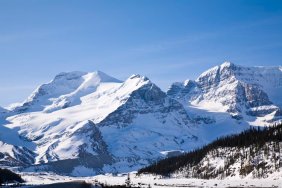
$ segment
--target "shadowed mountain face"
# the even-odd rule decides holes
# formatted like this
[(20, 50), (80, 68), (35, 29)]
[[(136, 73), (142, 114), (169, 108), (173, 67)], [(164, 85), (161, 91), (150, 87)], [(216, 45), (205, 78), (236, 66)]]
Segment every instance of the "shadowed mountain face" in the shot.
[(0, 164), (8, 166), (24, 166), (27, 171), (40, 170), (48, 170), (78, 176), (90, 175), (107, 172), (125, 172), (138, 169), (159, 159), (196, 148), (215, 139), (216, 137), (241, 131), (253, 124), (264, 125), (279, 120), (281, 113), (279, 96), (275, 93), (281, 90), (281, 70), (277, 68), (247, 68), (234, 65), (230, 63), (224, 63), (205, 72), (195, 81), (188, 80), (182, 83), (174, 83), (166, 94), (147, 78), (140, 75), (133, 75), (123, 82), (118, 80), (99, 71), (91, 73), (78, 72), (60, 73), (51, 82), (39, 86), (26, 101), (3, 113), (0, 117), (0, 140), (5, 149), (0, 148)]
[(2, 114), (6, 112), (7, 112), (7, 110), (1, 107), (0, 108), (0, 114)]

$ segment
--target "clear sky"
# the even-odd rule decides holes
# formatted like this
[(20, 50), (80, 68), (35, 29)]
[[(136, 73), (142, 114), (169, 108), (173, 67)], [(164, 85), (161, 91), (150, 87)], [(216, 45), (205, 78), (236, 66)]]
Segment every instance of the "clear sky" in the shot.
[(125, 79), (133, 73), (138, 73), (147, 76), (165, 91), (172, 82), (188, 79), (195, 79), (201, 72), (226, 60), (242, 65), (251, 65), (277, 66), (282, 64), (282, 0), (208, 0), (204, 1), (198, 0), (102, 0), (98, 1), (94, 0), (0, 0), (0, 105), (5, 106), (13, 102), (23, 101), (38, 85), (50, 81), (58, 72), (78, 70), (91, 72), (96, 70), (100, 70), (119, 79)]

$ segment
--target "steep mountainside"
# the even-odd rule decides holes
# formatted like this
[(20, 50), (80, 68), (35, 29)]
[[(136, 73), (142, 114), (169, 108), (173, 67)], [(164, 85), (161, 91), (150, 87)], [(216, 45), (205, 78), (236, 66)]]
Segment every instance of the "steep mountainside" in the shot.
[(6, 111), (7, 113), (7, 110), (1, 107), (0, 108), (0, 113), (1, 115), (5, 113)]
[(234, 119), (246, 121), (253, 125), (269, 125), (276, 121), (281, 119), (282, 98), (280, 94), (282, 91), (282, 72), (280, 67), (246, 67), (238, 66), (228, 62), (226, 62), (221, 65), (210, 69), (199, 76), (195, 81), (187, 80), (182, 83), (173, 83), (167, 93), (168, 95), (178, 100), (185, 105), (188, 110), (192, 107), (194, 108), (198, 108), (213, 112), (228, 112)]
[(22, 147), (10, 145), (1, 141), (0, 142), (0, 165), (3, 166), (24, 166), (31, 165), (35, 162), (34, 161), (35, 154), (31, 151), (24, 147)]
[(29, 96), (27, 100), (23, 102), (23, 103), (13, 107), (12, 111), (16, 113), (26, 112), (41, 111), (51, 112), (52, 111), (57, 110), (71, 106), (76, 105), (80, 103), (80, 98), (86, 95), (94, 92), (101, 83), (121, 83), (121, 81), (111, 77), (102, 72), (98, 71), (93, 73), (79, 72), (59, 73), (50, 83), (44, 84), (40, 86)]
[[(48, 169), (63, 173), (71, 173), (78, 176), (87, 167), (88, 173), (125, 171), (129, 169), (136, 169), (164, 156), (171, 150), (187, 150), (193, 145), (202, 144), (194, 134), (192, 129), (194, 125), (182, 105), (175, 100), (171, 99), (147, 78), (139, 75), (133, 75), (123, 83), (100, 72), (84, 74), (75, 72), (61, 74), (48, 84), (41, 85), (23, 104), (12, 109), (12, 115), (7, 118), (4, 127), (11, 136), (1, 138), (7, 145), (24, 146), (35, 153), (35, 159), (36, 169)], [(67, 88), (68, 94), (63, 88)]]
[(221, 136), (240, 132), (246, 129), (251, 125), (268, 125), (281, 119), (280, 113), (281, 103), (280, 96), (275, 94), (281, 90), (281, 70), (277, 68), (245, 68), (228, 63), (224, 63), (204, 73), (195, 81), (188, 80), (183, 83), (174, 83), (167, 93), (164, 92), (147, 78), (140, 75), (133, 75), (124, 81), (118, 80), (99, 71), (91, 73), (80, 72), (60, 73), (51, 81), (38, 87), (27, 100), (0, 114), (0, 139), (2, 147), (0, 151), (0, 165), (5, 166), (18, 166), (25, 167), (25, 170), (47, 170), (74, 175), (89, 175), (107, 172), (125, 172), (137, 169), (167, 156), (174, 156), (201, 146), (210, 142)]

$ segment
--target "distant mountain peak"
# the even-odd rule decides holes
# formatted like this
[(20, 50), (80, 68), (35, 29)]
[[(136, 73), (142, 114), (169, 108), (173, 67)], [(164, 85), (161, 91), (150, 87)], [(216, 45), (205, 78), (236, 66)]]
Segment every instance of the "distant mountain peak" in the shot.
[[(112, 77), (101, 71), (89, 72), (74, 71), (72, 72), (62, 72), (55, 76), (53, 80), (48, 83), (40, 85), (28, 98), (28, 99), (21, 104), (19, 104), (12, 109), (15, 111), (19, 111), (23, 112), (28, 111), (40, 111), (47, 107), (49, 109), (47, 106), (51, 105), (54, 100), (57, 104), (58, 101), (65, 100), (65, 97), (61, 98), (63, 96), (70, 97), (75, 101), (74, 97), (81, 97), (82, 92), (85, 95), (90, 92), (95, 91), (95, 87), (102, 83), (121, 83), (122, 81)], [(66, 101), (60, 104), (62, 105), (69, 102), (70, 101)]]
[(145, 76), (143, 76), (138, 74), (134, 74), (132, 75), (126, 80), (125, 81), (123, 84), (123, 85), (127, 85), (128, 88), (131, 85), (132, 88), (141, 87), (143, 85), (152, 84), (152, 82)]
[(98, 70), (99, 71), (89, 72), (76, 71), (68, 72), (62, 72), (55, 76), (55, 78), (51, 81), (53, 82), (59, 80), (70, 80), (79, 79), (84, 76), (88, 76), (87, 75), (92, 77), (96, 77), (102, 82), (123, 82), (119, 80), (115, 78), (114, 78), (103, 72)]
[(215, 66), (207, 70), (200, 75), (197, 80), (199, 81), (200, 80), (205, 77), (209, 77), (211, 76), (215, 77), (221, 74), (225, 74), (228, 73), (229, 75), (233, 75), (229, 73), (232, 73), (239, 67), (241, 66), (236, 65), (233, 63), (226, 61), (220, 65)]
[(87, 73), (89, 74), (93, 77), (97, 76), (98, 77), (99, 77), (101, 82), (116, 82), (121, 83), (122, 81), (110, 76), (107, 74), (103, 72), (98, 70), (98, 71), (93, 72), (91, 73)]
[[(245, 115), (258, 117), (266, 117), (265, 123), (270, 123), (281, 115), (281, 106), (282, 108), (281, 98), (278, 93), (282, 93), (282, 73), (278, 67), (246, 67), (234, 64), (230, 62), (225, 62), (222, 64), (211, 68), (204, 72), (196, 79), (195, 84), (188, 84), (190, 81), (179, 82), (172, 84), (167, 94), (178, 100), (184, 100), (184, 103), (189, 104), (191, 103), (195, 105), (204, 105), (203, 108), (210, 108), (214, 110), (215, 105), (217, 111), (226, 111), (236, 118), (240, 119)], [(274, 114), (275, 114), (275, 118), (269, 118)]]

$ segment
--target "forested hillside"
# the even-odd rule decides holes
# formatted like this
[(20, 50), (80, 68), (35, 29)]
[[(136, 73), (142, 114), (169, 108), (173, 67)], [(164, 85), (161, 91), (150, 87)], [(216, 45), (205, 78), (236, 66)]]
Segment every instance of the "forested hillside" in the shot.
[(255, 178), (263, 178), (274, 172), (277, 172), (282, 166), (282, 159), (281, 155), (282, 149), (282, 124), (271, 127), (261, 128), (252, 128), (239, 134), (220, 138), (213, 142), (201, 148), (179, 156), (165, 159), (155, 163), (147, 167), (140, 169), (138, 173), (148, 173), (157, 174), (165, 176), (177, 176), (209, 179), (212, 178), (221, 178), (237, 176), (243, 178), (247, 176)]
[(21, 176), (7, 169), (1, 169), (0, 167), (0, 187), (2, 184), (9, 183), (21, 183), (25, 181), (21, 178)]

